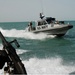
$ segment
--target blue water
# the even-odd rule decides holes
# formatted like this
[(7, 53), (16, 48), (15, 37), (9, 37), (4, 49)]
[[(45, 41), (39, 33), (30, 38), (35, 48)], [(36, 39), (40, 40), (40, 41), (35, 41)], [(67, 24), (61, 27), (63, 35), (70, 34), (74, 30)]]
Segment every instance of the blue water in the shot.
[[(68, 31), (65, 36), (64, 36), (60, 38), (56, 38), (55, 36), (51, 35), (47, 35), (43, 33), (36, 34), (25, 32), (25, 28), (27, 27), (28, 23), (29, 22), (12, 22), (4, 23), (0, 23), (0, 30), (6, 38), (9, 42), (10, 41), (16, 38), (18, 41), (20, 45), (20, 48), (18, 48), (15, 46), (13, 47), (15, 47), (18, 54), (22, 60), (26, 68), (28, 75), (57, 75), (55, 74), (62, 75), (69, 75), (70, 73), (75, 71), (75, 21), (65, 21), (67, 24), (68, 22), (73, 25), (73, 28)], [(0, 48), (2, 48), (1, 41), (0, 43)], [(0, 71), (1, 75), (3, 72), (4, 71)]]

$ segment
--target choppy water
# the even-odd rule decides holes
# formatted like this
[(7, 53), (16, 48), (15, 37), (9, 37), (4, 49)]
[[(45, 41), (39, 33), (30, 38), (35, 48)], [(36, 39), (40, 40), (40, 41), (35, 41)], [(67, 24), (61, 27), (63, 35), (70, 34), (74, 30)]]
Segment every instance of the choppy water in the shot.
[[(60, 38), (56, 38), (55, 36), (51, 35), (47, 35), (43, 33), (36, 34), (25, 32), (25, 27), (26, 27), (28, 23), (26, 22), (20, 22), (0, 23), (0, 30), (6, 38), (9, 42), (10, 41), (16, 38), (18, 41), (21, 47), (20, 48), (16, 48), (16, 50), (21, 59), (22, 59), (27, 71), (28, 75), (69, 75), (70, 73), (75, 71), (75, 21), (69, 21), (70, 24), (73, 24), (74, 27), (66, 33), (66, 35)], [(0, 74), (3, 74), (3, 70), (4, 69), (0, 70)], [(0, 41), (0, 49), (2, 49), (2, 46)]]

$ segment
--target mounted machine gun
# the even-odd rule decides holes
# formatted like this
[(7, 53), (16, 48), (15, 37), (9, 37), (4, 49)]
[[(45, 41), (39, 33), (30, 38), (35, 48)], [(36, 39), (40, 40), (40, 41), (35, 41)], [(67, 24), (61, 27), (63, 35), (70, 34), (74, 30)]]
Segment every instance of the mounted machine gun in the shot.
[(10, 75), (19, 74), (27, 75), (26, 69), (25, 69), (24, 65), (17, 54), (15, 48), (10, 44), (14, 42), (17, 46), (18, 48), (20, 46), (17, 41), (16, 39), (10, 42), (8, 42), (2, 34), (0, 31), (0, 36), (3, 46), (3, 48), (4, 49), (0, 50), (0, 69), (2, 69), (6, 62), (7, 64), (6, 68), (5, 66), (4, 68), (4, 72), (9, 73), (9, 75), (12, 74)]

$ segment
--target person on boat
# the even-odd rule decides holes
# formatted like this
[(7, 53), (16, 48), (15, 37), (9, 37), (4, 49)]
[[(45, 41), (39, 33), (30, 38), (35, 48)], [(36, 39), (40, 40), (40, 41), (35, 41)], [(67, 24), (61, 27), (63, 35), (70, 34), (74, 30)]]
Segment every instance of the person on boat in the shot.
[(31, 31), (32, 29), (32, 23), (31, 21), (28, 25), (28, 30)]
[(40, 17), (42, 20), (45, 16), (42, 14), (44, 13), (40, 13)]
[(52, 20), (50, 24), (51, 24), (51, 28), (52, 27), (54, 26), (54, 22)]
[(55, 23), (55, 24), (59, 24), (59, 23), (58, 19)]
[(42, 19), (41, 23), (42, 21), (42, 24), (45, 24), (43, 25), (47, 24), (46, 18), (44, 14), (43, 16), (43, 13), (40, 13), (40, 18)]

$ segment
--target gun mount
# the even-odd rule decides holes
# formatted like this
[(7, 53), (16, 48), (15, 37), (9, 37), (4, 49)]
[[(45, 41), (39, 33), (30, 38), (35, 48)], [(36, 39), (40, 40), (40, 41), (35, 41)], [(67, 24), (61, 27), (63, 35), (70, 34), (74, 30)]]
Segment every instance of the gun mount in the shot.
[(17, 54), (15, 48), (10, 44), (14, 42), (15, 42), (15, 43), (17, 46), (18, 48), (20, 46), (17, 41), (16, 39), (10, 42), (8, 42), (2, 34), (0, 31), (0, 37), (3, 45), (3, 49), (1, 50), (0, 51), (0, 60), (1, 58), (0, 63), (0, 68), (1, 70), (6, 62), (7, 64), (6, 68), (5, 66), (4, 68), (4, 72), (9, 73), (9, 75), (12, 74), (12, 75), (16, 74), (20, 74), (27, 75), (26, 69), (25, 69), (24, 65)]

